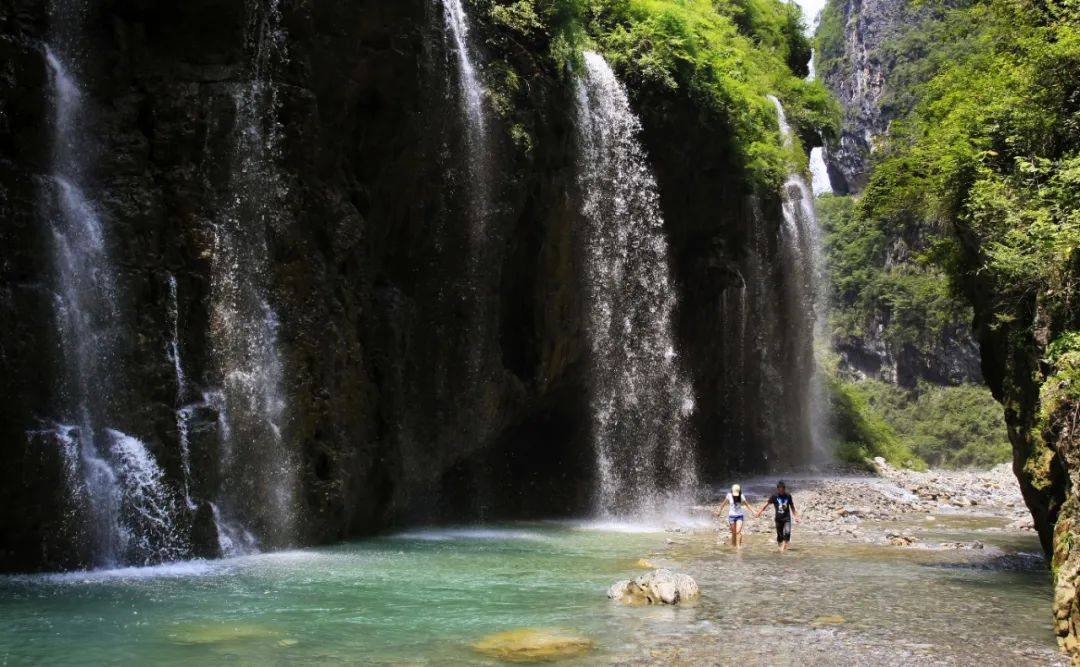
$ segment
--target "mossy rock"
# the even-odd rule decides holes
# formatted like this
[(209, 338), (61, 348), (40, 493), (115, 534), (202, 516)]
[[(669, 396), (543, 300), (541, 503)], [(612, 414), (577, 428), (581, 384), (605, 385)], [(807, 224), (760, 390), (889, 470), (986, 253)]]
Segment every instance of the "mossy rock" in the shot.
[(224, 624), (205, 624), (177, 626), (171, 629), (168, 636), (173, 643), (191, 645), (205, 645), (258, 640), (278, 637), (282, 633), (270, 627), (254, 624), (222, 623)]
[(505, 661), (521, 663), (553, 661), (582, 655), (594, 649), (594, 641), (553, 629), (540, 629), (522, 628), (489, 635), (471, 645), (474, 650), (487, 656)]

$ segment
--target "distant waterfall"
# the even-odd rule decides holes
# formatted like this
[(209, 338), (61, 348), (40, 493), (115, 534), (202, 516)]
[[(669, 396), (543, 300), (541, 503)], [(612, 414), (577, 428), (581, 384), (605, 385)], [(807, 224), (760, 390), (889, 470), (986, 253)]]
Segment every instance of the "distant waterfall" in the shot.
[(485, 90), (480, 80), (470, 38), (469, 19), (463, 5), (463, 0), (441, 0), (444, 18), (444, 30), (455, 58), (458, 82), (457, 91), (463, 119), (465, 124), (470, 195), (472, 211), (471, 230), (474, 246), (482, 243), (487, 225), (487, 218), (490, 213), (491, 182), (490, 153), (487, 113), (484, 106)]
[[(826, 339), (827, 315), (826, 282), (820, 226), (816, 214), (813, 192), (802, 174), (793, 171), (783, 186), (782, 199), (783, 227), (781, 235), (782, 250), (794, 281), (790, 282), (789, 302), (796, 310), (788, 315), (793, 321), (807, 323), (807, 333), (813, 336), (815, 346)], [(813, 372), (802, 378), (794, 378), (800, 385), (795, 387), (810, 444), (810, 452), (803, 452), (804, 458), (814, 462), (827, 460), (825, 405), (823, 381), (816, 363), (813, 363)], [(793, 144), (794, 136), (781, 103), (776, 97), (768, 96), (776, 108), (781, 136), (787, 145)]]
[[(826, 193), (831, 193), (832, 189), (827, 170), (824, 147), (819, 146), (811, 149), (809, 163), (812, 191), (815, 196)], [(819, 0), (797, 0), (805, 17), (810, 19), (806, 26), (806, 36), (812, 40), (820, 21), (820, 13), (824, 3)], [(807, 81), (815, 81), (817, 77), (815, 62), (815, 53), (813, 49), (809, 58)]]
[(68, 497), (79, 542), (87, 552), (89, 563), (96, 566), (155, 563), (185, 557), (190, 550), (179, 528), (175, 492), (166, 484), (158, 464), (139, 440), (107, 427), (116, 410), (114, 390), (122, 379), (119, 337), (123, 322), (118, 307), (116, 275), (108, 250), (105, 230), (96, 206), (86, 194), (93, 152), (87, 141), (88, 130), (83, 92), (64, 59), (77, 53), (79, 8), (57, 4), (51, 33), (57, 49), (46, 48), (53, 108), (52, 176), (43, 192), (44, 212), (51, 226), (58, 291), (56, 298), (57, 320), (64, 358), (65, 375), (60, 379), (61, 423), (52, 428), (51, 437), (61, 449)]
[(216, 503), (227, 522), (240, 521), (253, 527), (260, 536), (276, 545), (288, 544), (295, 538), (296, 464), (283, 436), (287, 412), (278, 339), (278, 317), (269, 297), (272, 280), (268, 231), (279, 220), (286, 205), (287, 185), (278, 167), (282, 129), (279, 122), (279, 88), (272, 77), (286, 61), (285, 42), (278, 0), (248, 0), (247, 44), (250, 58), (249, 79), (233, 91), (236, 108), (230, 181), (221, 212), (215, 224), (211, 290), (212, 312), (210, 333), (214, 360), (223, 390), (225, 412), (229, 421), (221, 446), (220, 463), (221, 491)]
[(827, 169), (825, 148), (820, 146), (812, 148), (809, 159), (809, 163), (812, 179), (812, 191), (814, 195), (829, 194), (833, 192)]
[[(833, 193), (827, 170), (825, 148), (822, 146), (812, 147), (809, 158), (812, 191), (815, 196), (826, 193)], [(808, 66), (807, 81), (814, 81), (816, 77), (816, 71), (814, 61), (814, 53), (812, 50)]]
[(677, 298), (669, 274), (667, 246), (656, 183), (640, 140), (641, 123), (631, 108), (626, 91), (602, 56), (586, 51), (584, 77), (578, 82), (579, 180), (583, 198), (583, 213), (587, 220), (585, 258), (588, 289), (588, 332), (591, 346), (593, 431), (599, 474), (598, 510), (608, 515), (660, 511), (666, 499), (689, 499), (696, 486), (695, 458), (686, 428), (694, 403), (691, 387), (682, 377), (673, 334), (672, 316)]

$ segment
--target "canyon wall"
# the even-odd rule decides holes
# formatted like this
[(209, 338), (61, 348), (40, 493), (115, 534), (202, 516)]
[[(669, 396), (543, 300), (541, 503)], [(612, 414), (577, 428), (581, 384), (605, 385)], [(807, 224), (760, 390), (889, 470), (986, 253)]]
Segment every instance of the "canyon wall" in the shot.
[[(175, 557), (228, 555), (236, 550), (326, 542), (406, 523), (582, 514), (593, 505), (595, 461), (591, 438), (573, 78), (554, 58), (550, 32), (513, 33), (485, 10), (473, 16), (475, 55), (482, 62), (493, 114), (484, 152), (491, 164), (482, 236), (475, 235), (475, 186), (452, 42), (444, 31), (443, 4), (430, 0), (291, 3), (251, 0), (157, 4), (131, 0), (76, 3), (78, 37), (50, 62), (57, 18), (43, 1), (0, 1), (0, 321), (1, 571), (116, 565), (97, 556), (69, 478), (85, 444), (65, 386), (64, 304), (57, 281), (55, 215), (58, 58), (78, 83), (85, 152), (80, 184), (103, 230), (116, 290), (109, 300), (121, 344), (100, 359), (112, 379), (108, 393), (95, 376), (83, 382), (103, 406), (97, 430), (133, 447), (153, 488), (165, 495), (182, 538), (171, 557), (152, 550), (119, 563)], [(642, 89), (633, 95), (644, 125), (643, 142), (656, 171), (678, 298), (674, 332), (697, 399), (689, 425), (702, 468), (712, 474), (797, 460), (798, 416), (764, 407), (786, 400), (785, 377), (802, 373), (813, 360), (806, 332), (780, 318), (786, 269), (776, 259), (780, 199), (750, 187), (724, 127), (705, 121), (688, 96)]]
[[(915, 87), (932, 75), (941, 62), (931, 29), (949, 7), (963, 4), (963, 0), (932, 5), (884, 0), (831, 0), (823, 10), (816, 37), (815, 65), (818, 75), (841, 103), (842, 119), (838, 135), (824, 137), (825, 160), (832, 189), (838, 195), (860, 196), (872, 172), (876, 150), (884, 143), (891, 123), (906, 116), (916, 98)], [(840, 331), (833, 342), (846, 371), (859, 378), (873, 378), (913, 389), (920, 381), (943, 385), (982, 382), (978, 344), (970, 331), (971, 311), (964, 303), (941, 294), (938, 303), (920, 305), (937, 311), (922, 314), (919, 303), (906, 308), (918, 317), (936, 322), (906, 323), (903, 307), (881, 302), (870, 312), (859, 312), (859, 331)], [(929, 252), (941, 234), (930, 222), (914, 218), (887, 230), (882, 249), (873, 258), (884, 273), (926, 273), (926, 263), (919, 258)], [(915, 335), (890, 335), (899, 328), (916, 326), (927, 330), (924, 341), (914, 342)], [(842, 300), (835, 308), (851, 310), (859, 306)], [(875, 285), (863, 285), (863, 293), (874, 291)]]

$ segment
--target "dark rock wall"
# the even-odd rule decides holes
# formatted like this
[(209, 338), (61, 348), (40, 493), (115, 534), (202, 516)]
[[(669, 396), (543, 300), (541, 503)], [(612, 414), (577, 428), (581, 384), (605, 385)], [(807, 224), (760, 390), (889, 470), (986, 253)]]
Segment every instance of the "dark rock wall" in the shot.
[[(545, 45), (486, 36), (482, 56), (509, 64), (525, 81), (505, 118), (494, 118), (492, 200), (496, 203), (482, 244), (470, 243), (468, 178), (452, 60), (443, 41), (439, 4), (430, 0), (283, 3), (287, 64), (271, 74), (278, 88), (283, 135), (279, 168), (290, 196), (267, 228), (272, 266), (265, 287), (278, 315), (285, 384), (287, 446), (299, 454), (300, 543), (324, 542), (408, 522), (567, 514), (589, 508), (592, 467), (580, 277), (572, 87), (567, 72), (552, 71)], [(236, 90), (248, 74), (245, 1), (164, 3), (109, 0), (86, 4), (79, 72), (90, 106), (87, 131), (100, 145), (91, 178), (117, 270), (127, 337), (116, 427), (144, 441), (175, 487), (181, 478), (176, 381), (170, 358), (169, 276), (176, 277), (181, 352), (191, 396), (214, 387), (209, 305), (213, 221), (228, 187)], [(58, 419), (60, 346), (55, 337), (51, 237), (39, 213), (40, 190), (47, 182), (51, 136), (48, 73), (43, 52), (50, 19), (44, 2), (0, 0), (0, 455), (0, 571), (74, 567), (89, 563), (63, 501), (61, 464), (55, 443), (37, 433)], [(775, 234), (778, 204), (750, 198), (717, 128), (708, 130), (691, 109), (657, 109), (643, 114), (673, 243), (676, 281), (683, 294), (678, 335), (699, 399), (697, 423), (707, 468), (761, 467), (784, 446), (765, 410), (737, 417), (737, 400), (753, 405), (755, 398), (723, 365), (766, 356), (750, 337), (735, 350), (718, 333), (726, 324), (716, 291), (742, 284), (753, 230)], [(193, 496), (209, 500), (218, 488), (216, 415), (210, 407), (195, 411), (191, 425)], [(189, 518), (195, 554), (215, 555), (208, 507), (202, 504)], [(511, 122), (529, 132), (530, 146), (511, 141)], [(711, 166), (688, 172), (707, 155)]]

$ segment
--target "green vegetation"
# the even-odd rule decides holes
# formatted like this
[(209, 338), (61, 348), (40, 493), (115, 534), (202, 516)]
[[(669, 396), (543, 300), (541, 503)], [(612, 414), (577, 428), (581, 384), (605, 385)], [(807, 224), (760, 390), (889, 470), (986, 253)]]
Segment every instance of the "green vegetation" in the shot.
[[(975, 300), (981, 337), (993, 341), (999, 388), (1020, 440), (1016, 451), (1023, 459), (1021, 478), (1034, 489), (1048, 490), (1053, 475), (1055, 443), (1063, 423), (1080, 399), (1078, 361), (1073, 342), (1080, 327), (1080, 90), (1080, 4), (1073, 0), (982, 0), (956, 10), (952, 22), (967, 22), (965, 38), (941, 47), (949, 51), (931, 77), (909, 90), (912, 113), (893, 124), (861, 203), (862, 216), (885, 228), (901, 227), (910, 219), (924, 220), (952, 234), (959, 241), (937, 253), (934, 261)], [(1039, 401), (1033, 406), (1031, 389), (1038, 389)]]
[[(594, 4), (590, 30), (604, 53), (635, 89), (649, 92), (683, 90), (711, 120), (728, 129), (745, 166), (758, 186), (775, 189), (789, 170), (794, 156), (784, 149), (778, 134), (774, 110), (765, 95), (774, 94), (783, 101), (793, 126), (801, 133), (835, 127), (838, 116), (836, 104), (821, 84), (804, 82), (801, 70), (792, 70), (791, 60), (808, 57), (808, 43), (802, 33), (802, 22), (796, 5), (768, 0), (616, 0)], [(799, 150), (798, 164), (805, 165), (805, 155)]]
[(990, 467), (1010, 460), (1011, 446), (1007, 436), (1001, 407), (986, 388), (978, 385), (938, 386), (923, 384), (911, 391), (883, 382), (870, 380), (855, 382), (833, 378), (830, 382), (830, 394), (836, 416), (837, 450), (841, 459), (856, 462), (879, 455), (894, 465), (913, 467)]
[(830, 375), (827, 385), (830, 413), (832, 417), (831, 429), (836, 439), (834, 446), (837, 459), (860, 465), (875, 457), (881, 457), (894, 466), (923, 469), (927, 466), (897, 434), (893, 427), (871, 405), (860, 383), (846, 382)]
[[(782, 100), (795, 130), (805, 135), (820, 129), (835, 131), (839, 116), (837, 104), (822, 85), (803, 80), (811, 46), (803, 32), (803, 21), (797, 4), (773, 0), (471, 0), (477, 15), (487, 16), (494, 29), (492, 38), (505, 50), (511, 42), (530, 40), (549, 43), (549, 57), (557, 72), (578, 68), (583, 48), (601, 50), (637, 97), (682, 95), (700, 110), (703, 123), (711, 124), (728, 135), (752, 186), (771, 191), (778, 187), (793, 165), (805, 167), (805, 152), (786, 149), (778, 133), (775, 110), (765, 97), (771, 93)], [(489, 86), (494, 95), (505, 96), (500, 111), (506, 115), (517, 92), (498, 68), (491, 68)]]
[(880, 220), (868, 217), (852, 197), (827, 195), (818, 198), (817, 207), (824, 234), (824, 250), (828, 259), (829, 284), (831, 288), (830, 321), (831, 334), (834, 340), (865, 337), (870, 334), (870, 327), (880, 325), (884, 327), (881, 337), (892, 350), (910, 348), (924, 355), (930, 354), (959, 327), (968, 327), (972, 317), (970, 308), (962, 298), (951, 289), (948, 277), (932, 261), (948, 247), (949, 241), (909, 223), (903, 229), (889, 228)]
[[(1047, 366), (1054, 370), (1042, 385), (1040, 400), (1041, 404), (1040, 425), (1044, 428), (1052, 427), (1056, 414), (1063, 406), (1080, 404), (1080, 331), (1070, 331), (1058, 337), (1047, 348)], [(1074, 427), (1080, 424), (1078, 415), (1070, 415)]]
[(816, 71), (822, 76), (830, 76), (843, 77), (848, 74), (843, 57), (845, 45), (844, 43), (845, 9), (844, 3), (832, 0), (825, 5), (820, 15), (819, 22), (814, 37)]
[(985, 387), (977, 385), (963, 385), (955, 387), (923, 385), (910, 392), (883, 382), (868, 381), (859, 384), (868, 397), (870, 407), (892, 426), (898, 436), (921, 460), (934, 467), (990, 467), (1010, 460), (1011, 452), (1001, 407)]
[[(966, 20), (980, 28), (963, 42), (964, 48), (918, 91), (919, 101), (910, 116), (892, 130), (885, 156), (877, 165), (864, 201), (867, 214), (885, 225), (916, 216), (957, 230), (961, 237), (977, 245), (978, 266), (967, 266), (961, 281), (977, 271), (980, 280), (993, 285), (998, 315), (1010, 321), (1025, 300), (1040, 292), (1052, 308), (1068, 308), (1080, 238), (1080, 140), (1077, 136), (1078, 99), (1075, 92), (1080, 81), (1080, 7), (1073, 1), (1044, 3), (1027, 0), (988, 0), (964, 9)], [(945, 269), (958, 270), (960, 264), (945, 262)]]

